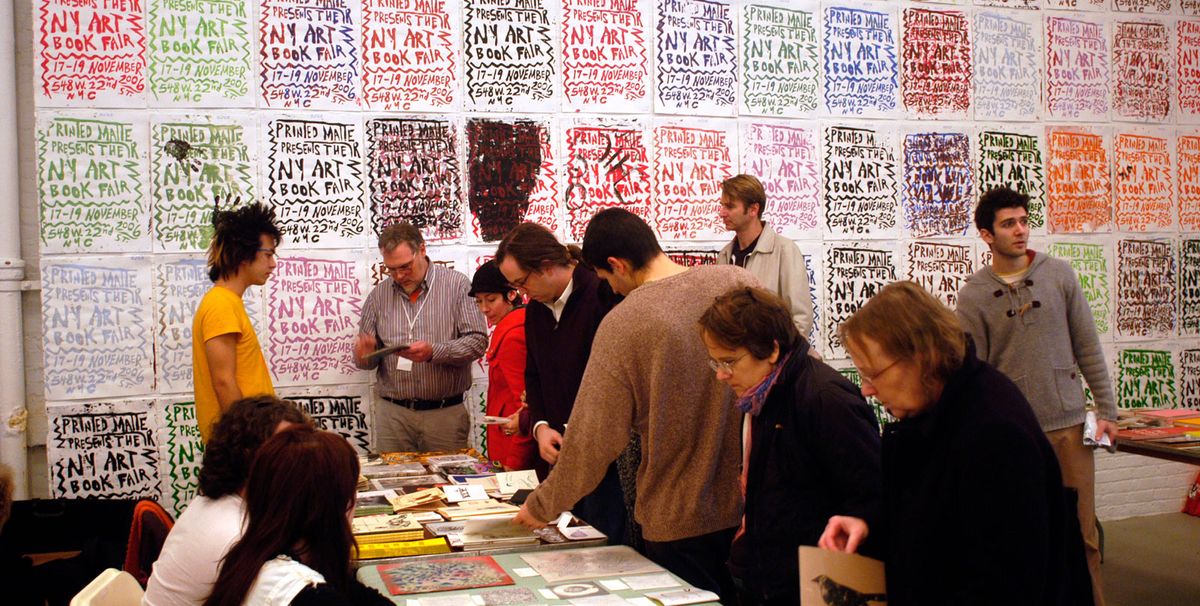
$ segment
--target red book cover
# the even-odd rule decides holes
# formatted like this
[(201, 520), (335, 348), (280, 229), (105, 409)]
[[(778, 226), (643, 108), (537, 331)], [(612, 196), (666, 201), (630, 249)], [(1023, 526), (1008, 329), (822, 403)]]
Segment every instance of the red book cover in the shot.
[(1118, 433), (1118, 439), (1136, 441), (1163, 438), (1183, 434), (1189, 431), (1194, 431), (1194, 428), (1182, 427), (1163, 427), (1159, 428), (1144, 428), (1120, 430)]

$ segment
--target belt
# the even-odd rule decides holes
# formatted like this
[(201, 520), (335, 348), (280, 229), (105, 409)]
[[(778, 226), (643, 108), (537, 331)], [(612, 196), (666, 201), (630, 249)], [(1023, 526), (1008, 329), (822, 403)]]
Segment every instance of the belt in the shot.
[(460, 393), (459, 395), (437, 400), (411, 399), (398, 399), (382, 396), (382, 399), (394, 404), (416, 411), (423, 411), (439, 409), (460, 404), (463, 402), (463, 397)]

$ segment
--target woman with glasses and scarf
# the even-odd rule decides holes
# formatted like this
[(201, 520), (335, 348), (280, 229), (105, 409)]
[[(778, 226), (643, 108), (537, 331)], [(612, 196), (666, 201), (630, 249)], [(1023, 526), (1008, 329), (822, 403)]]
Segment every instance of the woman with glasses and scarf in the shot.
[(718, 379), (729, 385), (737, 396), (734, 402), (745, 415), (743, 430), (743, 461), (741, 483), (746, 503), (742, 523), (735, 536), (729, 563), (743, 605), (798, 604), (800, 583), (814, 581), (798, 579), (797, 547), (801, 545), (815, 546), (831, 516), (851, 511), (862, 519), (875, 520), (881, 509), (880, 437), (875, 416), (852, 383), (826, 364), (807, 355), (809, 344), (796, 329), (788, 307), (778, 296), (759, 288), (738, 288), (719, 297), (700, 319), (701, 335)]

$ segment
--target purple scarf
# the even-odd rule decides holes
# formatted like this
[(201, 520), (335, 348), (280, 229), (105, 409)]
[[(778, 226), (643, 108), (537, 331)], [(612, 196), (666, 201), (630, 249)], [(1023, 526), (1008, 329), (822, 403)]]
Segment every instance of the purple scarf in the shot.
[(749, 413), (753, 416), (757, 416), (782, 370), (793, 353), (789, 353), (778, 360), (771, 372), (767, 375), (755, 386), (750, 389), (742, 396), (738, 397), (735, 401), (736, 406), (744, 413)]

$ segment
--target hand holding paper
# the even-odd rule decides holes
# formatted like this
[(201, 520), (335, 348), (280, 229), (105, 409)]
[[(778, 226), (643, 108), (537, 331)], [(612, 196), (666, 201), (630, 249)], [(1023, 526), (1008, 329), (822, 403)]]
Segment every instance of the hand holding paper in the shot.
[(868, 536), (869, 530), (867, 523), (859, 518), (848, 516), (832, 516), (818, 542), (819, 547), (825, 550), (849, 553), (855, 553), (862, 541)]

